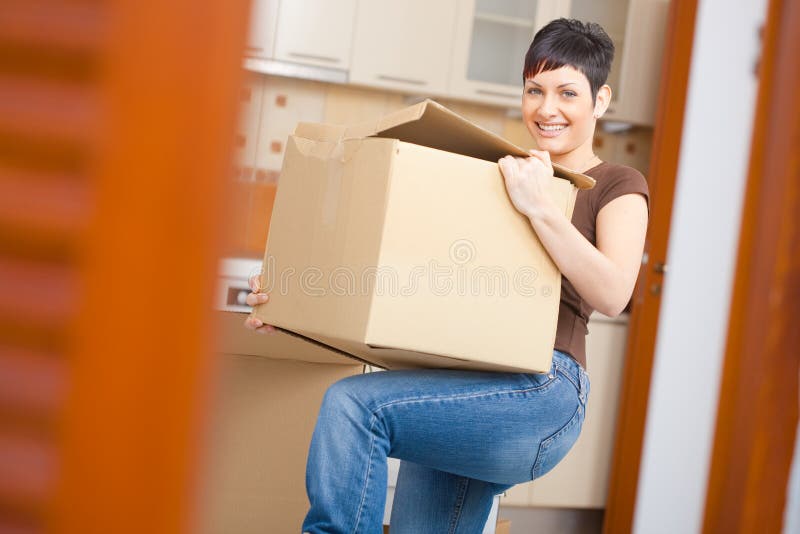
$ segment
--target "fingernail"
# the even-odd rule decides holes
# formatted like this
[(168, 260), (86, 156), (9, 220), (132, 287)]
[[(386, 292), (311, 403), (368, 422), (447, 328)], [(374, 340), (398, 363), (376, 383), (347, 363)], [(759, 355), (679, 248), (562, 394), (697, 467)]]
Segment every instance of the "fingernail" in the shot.
[(258, 294), (257, 297), (258, 301), (262, 303), (266, 302), (269, 300), (269, 296), (270, 295), (261, 293), (262, 294)]

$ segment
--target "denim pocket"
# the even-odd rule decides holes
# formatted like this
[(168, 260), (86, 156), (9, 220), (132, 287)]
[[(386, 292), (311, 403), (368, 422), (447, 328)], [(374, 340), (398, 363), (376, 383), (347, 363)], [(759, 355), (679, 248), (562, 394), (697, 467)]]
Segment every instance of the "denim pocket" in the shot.
[(543, 389), (547, 388), (551, 385), (556, 381), (557, 377), (556, 373), (552, 372), (550, 373), (525, 373), (524, 376), (530, 383), (533, 389)]
[(532, 471), (531, 475), (531, 480), (541, 477), (555, 467), (567, 454), (579, 437), (584, 418), (584, 406), (579, 402), (576, 410), (568, 422), (558, 431), (541, 442)]

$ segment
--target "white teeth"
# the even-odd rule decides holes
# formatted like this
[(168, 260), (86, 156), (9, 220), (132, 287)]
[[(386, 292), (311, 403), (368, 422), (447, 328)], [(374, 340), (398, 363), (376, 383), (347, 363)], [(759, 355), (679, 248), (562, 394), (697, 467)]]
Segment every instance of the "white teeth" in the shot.
[(540, 123), (537, 123), (540, 128), (545, 131), (556, 131), (561, 130), (565, 128), (565, 125), (561, 124), (562, 125), (548, 125)]

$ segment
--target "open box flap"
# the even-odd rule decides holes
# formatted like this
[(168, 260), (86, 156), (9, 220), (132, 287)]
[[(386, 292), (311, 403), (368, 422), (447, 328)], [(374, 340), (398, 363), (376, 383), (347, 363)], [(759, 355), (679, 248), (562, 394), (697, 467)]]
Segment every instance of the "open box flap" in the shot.
[[(389, 114), (376, 121), (346, 126), (322, 124), (300, 123), (295, 130), (296, 135), (326, 141), (370, 137), (390, 138), (490, 161), (496, 161), (507, 155), (528, 157), (527, 151), (451, 111), (437, 102), (428, 99), (422, 102)], [(595, 186), (595, 179), (553, 163), (555, 175), (570, 180), (578, 189), (589, 189)]]

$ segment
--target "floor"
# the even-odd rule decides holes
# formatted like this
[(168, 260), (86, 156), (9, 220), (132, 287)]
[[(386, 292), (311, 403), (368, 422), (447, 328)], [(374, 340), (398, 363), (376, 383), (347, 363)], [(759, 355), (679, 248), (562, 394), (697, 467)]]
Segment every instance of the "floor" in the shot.
[(593, 534), (602, 532), (604, 510), (588, 510), (545, 508), (531, 508), (500, 506), (499, 518), (511, 520), (511, 534)]

